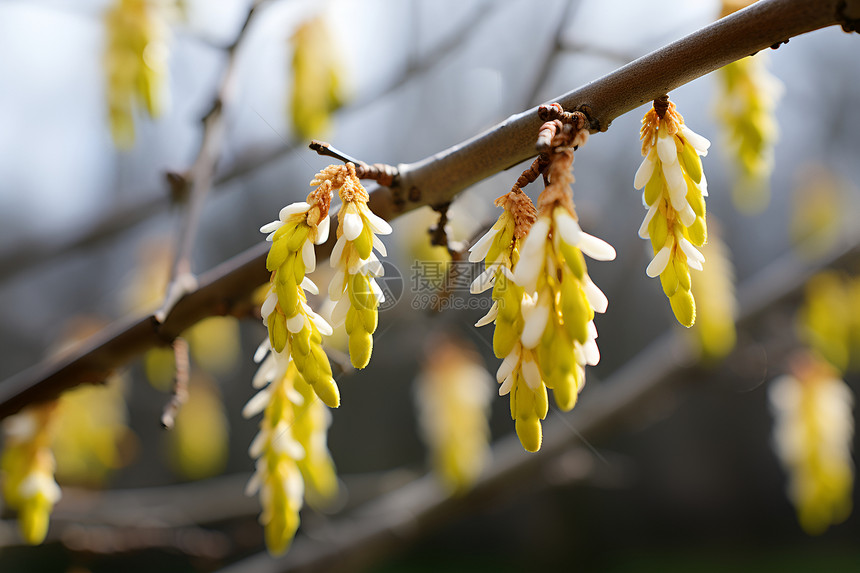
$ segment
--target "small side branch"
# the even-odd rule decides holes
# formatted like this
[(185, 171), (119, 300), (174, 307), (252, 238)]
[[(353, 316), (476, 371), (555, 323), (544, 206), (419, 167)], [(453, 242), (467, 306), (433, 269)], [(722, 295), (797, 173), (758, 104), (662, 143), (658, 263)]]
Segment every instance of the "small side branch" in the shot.
[(162, 426), (166, 429), (172, 429), (175, 423), (175, 419), (184, 403), (188, 400), (188, 387), (190, 375), (190, 367), (189, 346), (186, 340), (180, 337), (175, 339), (172, 345), (174, 353), (175, 365), (175, 375), (172, 396), (169, 402), (165, 405), (161, 419)]
[(309, 144), (309, 148), (322, 156), (326, 156), (334, 158), (345, 163), (353, 163), (356, 168), (356, 175), (361, 179), (366, 179), (373, 180), (385, 187), (389, 187), (396, 186), (399, 173), (396, 167), (386, 164), (377, 163), (370, 165), (360, 160), (354, 158), (338, 150), (326, 142), (314, 140)]

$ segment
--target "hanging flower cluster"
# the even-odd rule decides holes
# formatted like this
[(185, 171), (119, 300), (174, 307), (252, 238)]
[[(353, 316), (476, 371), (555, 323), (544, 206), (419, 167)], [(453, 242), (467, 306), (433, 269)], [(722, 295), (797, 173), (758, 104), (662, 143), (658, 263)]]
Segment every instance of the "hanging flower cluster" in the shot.
[(135, 101), (143, 105), (151, 118), (158, 118), (165, 106), (168, 49), (167, 42), (168, 31), (165, 16), (166, 4), (165, 0), (114, 0), (112, 8), (108, 11), (105, 18), (107, 38), (104, 62), (107, 76), (107, 96), (111, 128), (115, 144), (123, 149), (131, 147), (135, 138), (134, 121)]
[(791, 373), (771, 382), (769, 396), (772, 411), (775, 418), (774, 443), (777, 454), (789, 478), (787, 493), (796, 509), (800, 524), (807, 533), (814, 535), (823, 533), (830, 525), (844, 521), (851, 512), (853, 483), (853, 466), (851, 455), (854, 427), (852, 410), (853, 398), (850, 388), (839, 378), (839, 373), (824, 361), (808, 353), (795, 359)]
[(575, 126), (555, 120), (543, 125), (539, 139), (548, 148), (531, 168), (532, 178), (544, 172), (548, 183), (538, 200), (538, 213), (520, 188), (521, 179), (513, 190), (495, 202), (506, 210), (491, 230), (472, 249), (470, 261), (485, 260), (487, 268), (473, 283), (473, 292), (481, 292), (493, 285), (494, 306), (477, 326), (495, 321), (494, 350), (497, 356), (504, 359), (497, 374), (501, 396), (510, 393), (511, 411), (520, 440), (527, 451), (538, 451), (542, 441), (541, 421), (548, 412), (547, 388), (552, 389), (557, 403), (562, 410), (572, 409), (585, 382), (584, 366), (598, 363), (597, 334), (593, 321), (595, 312), (605, 312), (608, 301), (588, 275), (583, 253), (597, 260), (613, 260), (616, 252), (609, 244), (582, 231), (577, 220), (571, 194), (573, 150), (587, 140), (587, 132), (582, 125)]
[(385, 246), (377, 235), (391, 234), (392, 229), (387, 222), (374, 214), (367, 205), (369, 196), (357, 177), (354, 164), (348, 163), (342, 166), (330, 166), (317, 175), (311, 185), (329, 185), (338, 192), (342, 203), (338, 216), (337, 241), (330, 257), (330, 264), (336, 271), (329, 285), (328, 292), (330, 299), (337, 302), (332, 312), (332, 321), (336, 327), (345, 322), (349, 343), (350, 358), (353, 366), (360, 369), (368, 365), (371, 356), (373, 343), (372, 336), (376, 329), (378, 320), (377, 306), (384, 301), (384, 296), (375, 279), (383, 275), (383, 267), (373, 249), (386, 256)]
[(290, 115), (294, 129), (299, 137), (306, 139), (323, 137), (329, 129), (332, 113), (342, 106), (343, 94), (342, 80), (343, 70), (335, 40), (330, 32), (324, 15), (320, 14), (307, 20), (300, 25), (290, 40), (293, 51), (292, 60), (292, 96), (290, 100)]
[(799, 334), (803, 341), (815, 352), (840, 372), (857, 369), (860, 364), (860, 279), (850, 277), (835, 271), (826, 271), (817, 274), (807, 282), (804, 305), (799, 314)]
[(267, 259), (267, 269), (273, 274), (260, 311), (269, 334), (256, 353), (255, 360), (261, 364), (251, 384), (262, 390), (246, 404), (243, 414), (248, 418), (264, 411), (261, 428), (250, 449), (250, 455), (257, 459), (257, 470), (248, 487), (249, 494), (260, 492), (263, 511), (259, 521), (265, 526), (268, 550), (274, 554), (285, 552), (294, 536), (299, 523), (298, 513), (306, 496), (311, 504), (322, 504), (336, 494), (337, 482), (332, 461), (326, 446), (326, 430), (331, 422), (326, 407), (339, 407), (340, 396), (328, 359), (322, 347), (322, 336), (332, 335), (332, 327), (308, 305), (305, 293), (319, 294), (319, 288), (305, 275), (316, 268), (314, 245), (326, 242), (329, 233), (331, 196), (337, 191), (342, 202), (338, 217), (337, 241), (330, 262), (337, 270), (328, 288), (331, 298), (339, 301), (333, 312), (336, 324), (345, 320), (352, 363), (359, 368), (366, 366), (370, 358), (373, 334), (377, 323), (377, 307), (384, 297), (374, 278), (382, 275), (382, 267), (372, 248), (385, 255), (385, 248), (376, 235), (391, 233), (389, 224), (372, 213), (367, 205), (368, 195), (357, 177), (354, 164), (328, 166), (310, 181), (313, 189), (305, 201), (292, 204), (281, 210), (279, 218), (260, 229), (272, 243)]
[(21, 412), (6, 419), (3, 424), (4, 446), (0, 466), (2, 473), (2, 491), (7, 505), (18, 512), (19, 529), (25, 541), (30, 544), (39, 544), (44, 540), (48, 529), (50, 514), (54, 505), (61, 498), (61, 491), (54, 478), (55, 460), (51, 449), (52, 431), (57, 401), (30, 407)]
[(711, 361), (721, 359), (731, 352), (736, 342), (735, 322), (737, 313), (737, 302), (735, 296), (734, 271), (727, 246), (711, 229), (708, 240), (701, 250), (708, 260), (708, 265), (703, 269), (701, 279), (693, 285), (692, 292), (698, 301), (696, 323), (692, 329), (699, 343), (703, 359)]
[(692, 326), (696, 317), (695, 301), (691, 292), (690, 269), (702, 270), (704, 257), (696, 247), (701, 247), (707, 240), (704, 199), (707, 195), (707, 186), (699, 156), (706, 155), (710, 142), (688, 128), (673, 104), (665, 96), (654, 101), (654, 106), (643, 116), (641, 133), (643, 161), (636, 173), (633, 184), (636, 189), (644, 188), (643, 201), (648, 210), (639, 231), (640, 238), (649, 238), (655, 255), (645, 271), (650, 278), (660, 276), (663, 289), (679, 322), (688, 327)]
[[(334, 468), (326, 444), (326, 434), (330, 421), (330, 414), (297, 369), (295, 361), (290, 361), (286, 371), (252, 398), (243, 409), (243, 416), (248, 418), (264, 411), (259, 430), (249, 449), (249, 454), (257, 459), (256, 470), (246, 488), (246, 495), (254, 495), (259, 492), (263, 511), (259, 519), (264, 528), (267, 548), (272, 555), (281, 554), (288, 549), (299, 525), (299, 513), (306, 495), (321, 502), (332, 497), (338, 491)], [(266, 383), (263, 378), (256, 378), (255, 386)], [(265, 353), (265, 349), (258, 353), (257, 359)]]
[[(717, 97), (716, 111), (721, 124), (725, 126), (728, 146), (735, 156), (739, 177), (732, 196), (734, 204), (744, 212), (755, 213), (765, 208), (769, 201), (769, 190), (768, 179), (773, 168), (773, 148), (778, 136), (778, 128), (775, 115), (776, 106), (783, 90), (782, 83), (767, 70), (768, 53), (761, 52), (752, 56), (730, 63), (719, 70), (720, 90)], [(722, 18), (752, 3), (751, 0), (724, 0), (721, 14)]]
[(489, 440), (490, 434), (488, 421), (492, 379), (483, 366), (475, 352), (461, 340), (444, 338), (435, 340), (428, 354), (425, 365), (416, 381), (416, 401), (423, 438), (430, 448), (432, 464), (436, 473), (448, 489), (454, 492), (463, 492), (474, 483), (489, 457)]
[(333, 379), (330, 365), (322, 346), (322, 335), (332, 334), (331, 326), (308, 306), (305, 291), (317, 294), (319, 289), (305, 274), (315, 269), (314, 244), (321, 244), (327, 239), (329, 230), (329, 209), (332, 191), (331, 182), (327, 181), (310, 193), (306, 202), (294, 203), (280, 210), (279, 219), (262, 227), (261, 232), (268, 233), (267, 240), (272, 242), (266, 263), (271, 275), (269, 290), (261, 308), (261, 313), (268, 330), (268, 344), (266, 349), (271, 351), (260, 367), (255, 378), (269, 383), (283, 376), (291, 359), (295, 360), (296, 367), (324, 403), (333, 408), (339, 405), (339, 391)]

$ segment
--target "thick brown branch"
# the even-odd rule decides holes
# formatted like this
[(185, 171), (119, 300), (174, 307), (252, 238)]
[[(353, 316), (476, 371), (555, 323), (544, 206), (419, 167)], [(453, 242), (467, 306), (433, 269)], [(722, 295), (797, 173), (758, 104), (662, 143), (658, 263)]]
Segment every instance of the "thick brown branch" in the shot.
[[(793, 36), (838, 23), (837, 10), (844, 0), (762, 0), (757, 3), (563, 96), (555, 99), (567, 110), (586, 109), (594, 130), (605, 130), (614, 118), (723, 65)], [(265, 265), (267, 245), (261, 244), (218, 267), (202, 278), (200, 288), (184, 296), (160, 327), (149, 317), (115, 325), (102, 332), (77, 354), (62, 361), (43, 363), (0, 384), (0, 417), (9, 415), (31, 402), (53, 398), (61, 391), (82, 383), (101, 381), (112, 371), (150, 347), (168, 344), (186, 328), (205, 317), (217, 314), (243, 313), (253, 288), (269, 280)], [(380, 188), (371, 194), (370, 205), (374, 212), (389, 220), (423, 205), (439, 206), (449, 202), (460, 192), (474, 183), (536, 155), (535, 136), (541, 123), (535, 108), (512, 117), (490, 130), (440, 153), (416, 163), (399, 166), (400, 176), (399, 188)], [(317, 249), (318, 260), (327, 257), (333, 245), (332, 241)], [(851, 0), (849, 8), (860, 10), (860, 0)]]

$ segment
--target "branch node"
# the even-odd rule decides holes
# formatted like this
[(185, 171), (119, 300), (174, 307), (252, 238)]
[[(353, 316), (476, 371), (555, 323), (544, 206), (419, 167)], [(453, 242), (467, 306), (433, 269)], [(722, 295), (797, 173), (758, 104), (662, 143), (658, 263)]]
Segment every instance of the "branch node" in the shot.
[(168, 185), (170, 202), (174, 204), (182, 204), (186, 203), (190, 195), (190, 181), (187, 174), (173, 171), (166, 171), (165, 176)]
[(669, 105), (669, 96), (665, 94), (653, 100), (653, 106), (656, 113), (659, 118), (662, 119), (668, 109)]

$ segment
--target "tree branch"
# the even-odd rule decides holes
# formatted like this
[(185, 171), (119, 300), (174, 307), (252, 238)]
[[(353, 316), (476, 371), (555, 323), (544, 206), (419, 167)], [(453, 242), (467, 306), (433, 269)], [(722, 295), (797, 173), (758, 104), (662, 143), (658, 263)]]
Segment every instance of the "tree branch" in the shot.
[[(837, 23), (860, 10), (860, 0), (762, 0), (557, 99), (568, 110), (581, 110), (590, 118), (592, 131), (606, 130), (614, 118), (719, 67), (794, 36)], [(64, 390), (82, 383), (101, 383), (109, 373), (151, 347), (168, 344), (184, 330), (206, 316), (244, 313), (253, 289), (269, 280), (264, 264), (268, 245), (264, 242), (212, 270), (201, 279), (201, 287), (183, 297), (160, 326), (150, 316), (113, 325), (90, 340), (78, 352), (62, 360), (42, 363), (0, 384), (0, 417), (6, 417), (32, 402), (51, 399)], [(371, 193), (370, 207), (388, 221), (423, 205), (442, 206), (474, 183), (536, 155), (534, 141), (541, 121), (535, 108), (512, 117), (480, 135), (417, 163), (399, 165), (400, 187), (380, 188)], [(316, 248), (318, 260), (326, 259), (334, 244), (332, 232), (329, 242)]]

